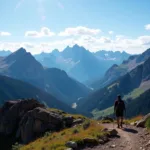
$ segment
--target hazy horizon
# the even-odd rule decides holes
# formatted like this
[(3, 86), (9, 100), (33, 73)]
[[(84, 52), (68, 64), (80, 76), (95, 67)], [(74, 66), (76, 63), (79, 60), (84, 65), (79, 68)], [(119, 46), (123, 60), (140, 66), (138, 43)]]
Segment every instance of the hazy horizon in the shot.
[(1, 2), (0, 9), (0, 17), (2, 21), (0, 25), (0, 50), (11, 50), (12, 52), (21, 47), (23, 47), (33, 54), (39, 53), (43, 51), (46, 52), (50, 52), (54, 49), (59, 49), (61, 52), (67, 45), (72, 46), (75, 44), (77, 44), (84, 47), (92, 52), (100, 50), (113, 50), (125, 51), (131, 54), (137, 54), (141, 53), (150, 47), (150, 23), (149, 18), (150, 8), (149, 10), (150, 1), (148, 0), (141, 1), (133, 0), (120, 1), (116, 0), (112, 1), (104, 0), (95, 0), (94, 2), (90, 0), (78, 0), (74, 1), (66, 0), (17, 0), (10, 1), (6, 0)]

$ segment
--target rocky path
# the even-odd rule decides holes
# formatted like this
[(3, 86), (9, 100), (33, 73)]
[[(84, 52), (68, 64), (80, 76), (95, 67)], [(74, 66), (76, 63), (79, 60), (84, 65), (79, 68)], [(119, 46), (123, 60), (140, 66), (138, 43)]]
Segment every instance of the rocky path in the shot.
[[(118, 137), (112, 138), (111, 138), (109, 142), (103, 145), (100, 145), (93, 148), (87, 148), (84, 150), (108, 150), (112, 149), (117, 150), (150, 150), (150, 133), (143, 128), (137, 128), (133, 126), (129, 125), (124, 125), (124, 127), (123, 129), (119, 129), (115, 127), (114, 127), (118, 132)], [(104, 127), (109, 128), (113, 128), (113, 124), (104, 124)]]

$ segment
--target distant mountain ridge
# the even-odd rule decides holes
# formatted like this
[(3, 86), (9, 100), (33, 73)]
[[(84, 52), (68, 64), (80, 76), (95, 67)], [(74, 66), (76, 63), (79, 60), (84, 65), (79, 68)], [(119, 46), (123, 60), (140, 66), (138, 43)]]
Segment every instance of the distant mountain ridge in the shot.
[(71, 78), (63, 71), (59, 69), (55, 68), (50, 68), (52, 69), (45, 68), (29, 53), (23, 48), (20, 48), (20, 49), (6, 57), (5, 57), (1, 60), (0, 61), (0, 74), (24, 81), (29, 83), (49, 93), (54, 96), (58, 99), (68, 104), (71, 104), (77, 100), (78, 98), (83, 97), (89, 93), (91, 91), (87, 87), (75, 80)]
[(83, 47), (81, 47), (76, 44), (72, 47), (67, 46), (62, 52), (60, 52), (56, 49), (50, 53), (43, 53), (35, 55), (34, 56), (42, 65), (50, 68), (53, 67), (59, 68), (64, 70), (71, 76), (81, 82), (84, 82), (90, 80), (94, 80), (94, 79), (102, 77), (107, 69), (112, 65), (115, 63), (120, 64), (122, 61), (127, 59), (130, 55), (125, 52), (120, 53), (122, 52), (103, 51), (99, 51), (95, 53), (93, 53), (87, 50)]
[(0, 50), (0, 57), (7, 56), (11, 54), (11, 51), (7, 50)]
[(128, 58), (128, 59), (123, 61), (122, 64), (118, 65), (116, 65), (116, 64), (109, 68), (106, 72), (104, 76), (105, 77), (103, 77), (98, 80), (93, 81), (90, 85), (90, 87), (97, 89), (106, 86), (115, 80), (124, 75), (128, 72), (129, 72), (133, 69), (137, 67), (139, 65), (145, 62), (150, 56), (150, 49), (147, 49), (146, 51), (141, 54), (137, 55), (133, 55)]

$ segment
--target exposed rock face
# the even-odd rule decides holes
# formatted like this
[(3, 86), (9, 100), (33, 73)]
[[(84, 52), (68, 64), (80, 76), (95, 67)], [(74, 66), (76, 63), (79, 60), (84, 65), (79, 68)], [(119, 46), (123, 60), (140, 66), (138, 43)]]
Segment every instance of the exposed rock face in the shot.
[(21, 119), (25, 114), (27, 112), (30, 110), (31, 110), (37, 107), (43, 107), (45, 106), (39, 103), (35, 100), (31, 99), (32, 100), (26, 100), (10, 101), (5, 103), (1, 110), (0, 117), (0, 133), (4, 133), (4, 134), (8, 135), (12, 133), (13, 133), (16, 128), (17, 126), (18, 128), (18, 124)]
[(21, 120), (19, 124), (19, 127), (18, 132), (20, 132), (19, 137), (24, 141), (22, 142), (27, 143), (34, 139), (35, 136), (41, 135), (41, 133), (43, 133), (48, 130), (53, 131), (54, 131), (58, 130), (64, 127), (63, 126), (62, 116), (59, 115), (55, 113), (50, 112), (42, 108), (38, 107), (32, 110), (27, 112)]
[[(5, 103), (0, 112), (0, 133), (6, 135), (16, 134), (16, 138), (20, 139), (23, 143), (27, 143), (33, 140), (37, 137), (41, 135), (43, 133), (47, 131), (57, 131), (63, 128), (65, 123), (63, 117), (63, 116), (56, 112), (48, 111), (43, 104), (41, 104), (35, 100), (33, 99), (29, 99), (31, 100), (26, 100), (10, 101)], [(68, 121), (67, 118), (66, 121)]]

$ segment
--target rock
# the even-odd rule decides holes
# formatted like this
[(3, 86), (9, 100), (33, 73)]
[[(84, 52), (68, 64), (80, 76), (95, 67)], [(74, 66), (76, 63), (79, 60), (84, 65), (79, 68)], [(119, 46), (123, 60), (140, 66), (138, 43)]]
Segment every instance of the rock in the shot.
[(52, 131), (56, 131), (64, 127), (63, 126), (62, 116), (58, 115), (57, 113), (51, 112), (45, 109), (38, 107), (32, 110), (27, 112), (23, 118), (21, 120), (19, 125), (21, 132), (21, 138), (25, 144), (26, 143), (30, 142), (35, 136), (40, 136), (42, 132), (43, 133), (47, 131), (47, 130)]
[(72, 148), (68, 148), (65, 150), (74, 150)]
[(84, 120), (79, 118), (80, 119), (77, 119), (73, 121), (73, 125), (75, 125), (83, 123)]
[(148, 114), (139, 121), (138, 121), (136, 126), (139, 127), (145, 127), (146, 120), (147, 121), (150, 117), (150, 113)]
[(66, 146), (71, 148), (76, 149), (77, 147), (77, 143), (73, 141), (68, 141), (66, 144)]
[(105, 142), (101, 139), (99, 139), (99, 144), (104, 144)]
[(116, 145), (112, 145), (109, 147), (114, 148), (116, 147)]
[(109, 139), (107, 136), (103, 136), (102, 138), (101, 136), (101, 140), (105, 141), (103, 142), (106, 143), (110, 140)]
[(104, 132), (108, 131), (108, 128), (105, 128), (101, 131)]
[(73, 123), (74, 118), (71, 116), (65, 116), (63, 119), (65, 123), (66, 128), (67, 127), (71, 127)]
[(150, 146), (150, 139), (149, 142), (145, 145), (146, 147)]
[(1, 107), (0, 118), (0, 133), (4, 134), (5, 135), (11, 135), (12, 133), (16, 133), (16, 138), (20, 139), (25, 144), (35, 139), (43, 134), (47, 131), (57, 131), (63, 128), (63, 124), (64, 124), (63, 118), (59, 113), (55, 112), (48, 111), (43, 104), (41, 104), (37, 101), (33, 99), (29, 99), (31, 100), (24, 100), (12, 101), (6, 102), (2, 108)]
[(117, 136), (118, 132), (116, 129), (108, 129), (108, 131), (110, 134), (110, 136)]
[(93, 138), (84, 138), (83, 141), (85, 145), (98, 145), (99, 141), (97, 139)]
[(44, 105), (39, 103), (39, 102), (33, 99), (29, 100), (25, 100), (27, 101), (22, 100), (14, 101), (9, 101), (4, 104), (2, 108), (2, 111), (0, 115), (0, 133), (3, 133), (7, 135), (12, 134), (16, 128), (17, 124), (19, 124), (20, 119), (24, 116), (24, 114), (30, 110), (31, 110), (37, 107), (43, 107), (44, 109)]

